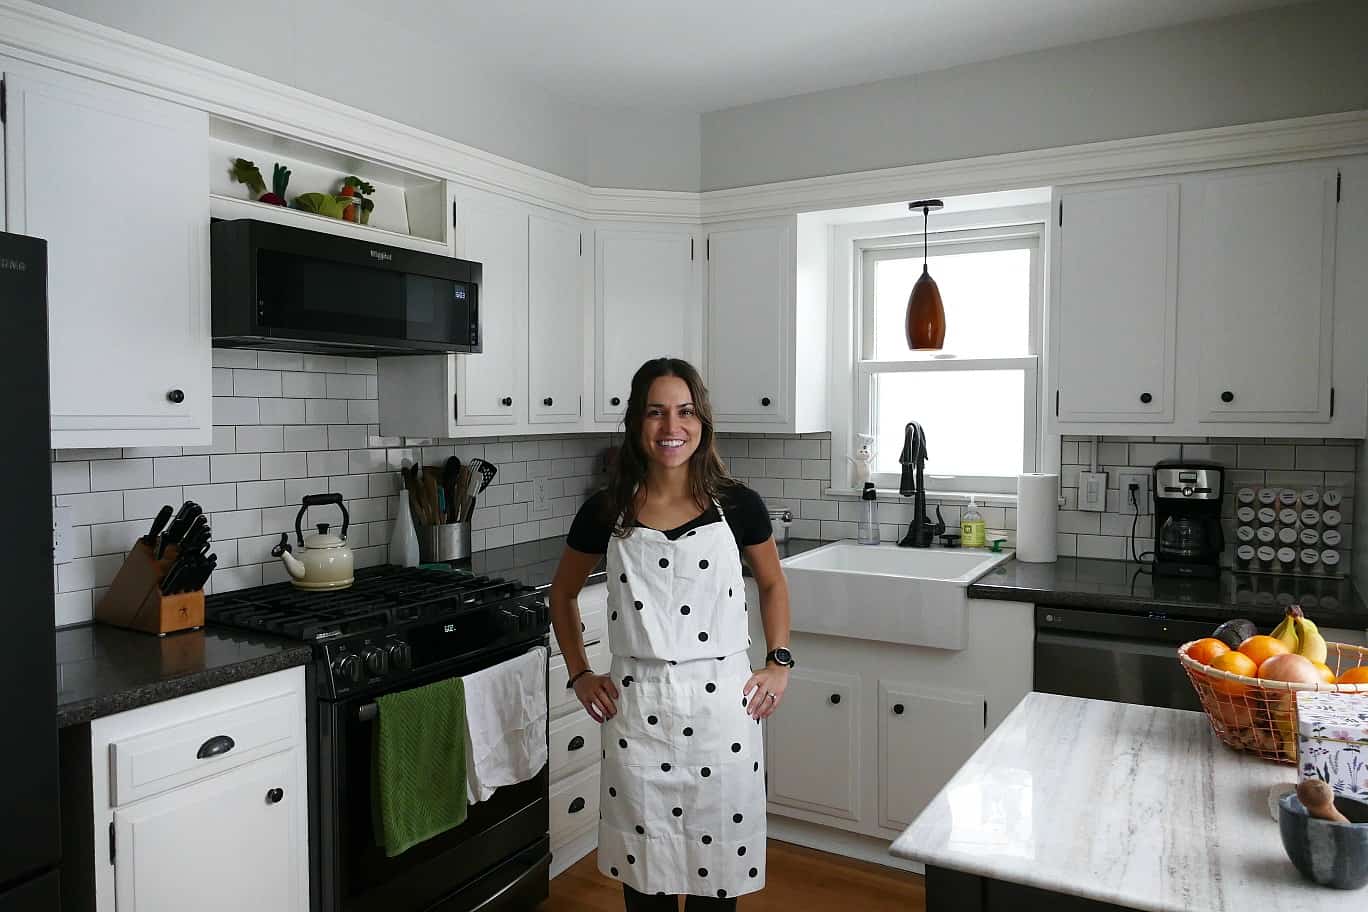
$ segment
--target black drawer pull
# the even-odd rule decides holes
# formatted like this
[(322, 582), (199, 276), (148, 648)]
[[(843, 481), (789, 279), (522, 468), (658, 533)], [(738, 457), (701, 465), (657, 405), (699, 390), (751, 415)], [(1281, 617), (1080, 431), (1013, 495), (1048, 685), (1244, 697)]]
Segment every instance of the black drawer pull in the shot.
[(508, 407), (512, 405), (513, 401), (511, 397), (503, 397), (500, 401), (503, 406)]
[(184, 402), (185, 395), (182, 389), (172, 389), (167, 394), (167, 400), (174, 404), (180, 404)]
[(553, 397), (546, 397), (543, 401), (544, 406), (549, 407), (553, 406)]
[(841, 701), (841, 695), (838, 693), (832, 693), (829, 699), (831, 704), (838, 705)]
[(1220, 397), (1222, 402), (1227, 403), (1231, 403), (1234, 399), (1234, 393), (1228, 390), (1227, 391), (1223, 391)]
[(570, 741), (567, 747), (568, 751), (576, 751), (583, 748), (585, 743), (583, 737), (579, 735), (575, 735)]
[(577, 797), (573, 799), (568, 808), (569, 813), (573, 814), (582, 811), (585, 806), (585, 801), (583, 797)]
[(621, 402), (620, 398), (615, 396), (611, 398), (610, 403), (613, 406), (620, 406)]
[(904, 704), (898, 703), (893, 705), (893, 711), (895, 715), (902, 715), (904, 712)]
[(771, 405), (771, 399), (768, 397), (762, 397), (761, 402), (762, 406), (767, 407)]
[(233, 749), (235, 745), (234, 739), (226, 735), (219, 735), (206, 740), (199, 748), (196, 755), (198, 759), (208, 759), (225, 754)]
[(280, 788), (273, 788), (268, 790), (265, 797), (267, 804), (276, 804), (283, 800), (284, 794), (284, 790)]
[(1145, 392), (1140, 395), (1140, 400), (1143, 404), (1147, 404), (1151, 403), (1153, 398), (1151, 393)]

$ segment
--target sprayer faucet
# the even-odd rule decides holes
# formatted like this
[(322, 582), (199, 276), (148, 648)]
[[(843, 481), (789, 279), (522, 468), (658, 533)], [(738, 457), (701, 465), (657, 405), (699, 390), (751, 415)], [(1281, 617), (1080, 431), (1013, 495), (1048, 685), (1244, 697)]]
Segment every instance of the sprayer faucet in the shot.
[(937, 508), (938, 523), (934, 525), (927, 519), (925, 491), (924, 467), (927, 456), (925, 432), (917, 422), (910, 422), (906, 425), (904, 444), (899, 460), (902, 467), (899, 493), (904, 497), (914, 497), (914, 512), (907, 533), (898, 543), (900, 547), (930, 547), (935, 536), (944, 531), (945, 527), (943, 518)]

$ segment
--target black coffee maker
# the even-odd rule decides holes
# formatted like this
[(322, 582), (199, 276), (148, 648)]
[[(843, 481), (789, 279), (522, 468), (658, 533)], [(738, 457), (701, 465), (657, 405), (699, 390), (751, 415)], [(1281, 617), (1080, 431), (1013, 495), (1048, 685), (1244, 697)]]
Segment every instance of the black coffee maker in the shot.
[(1161, 575), (1176, 576), (1215, 577), (1219, 575), (1224, 542), (1221, 520), (1224, 468), (1216, 463), (1165, 459), (1155, 465), (1152, 478), (1155, 514), (1155, 571)]

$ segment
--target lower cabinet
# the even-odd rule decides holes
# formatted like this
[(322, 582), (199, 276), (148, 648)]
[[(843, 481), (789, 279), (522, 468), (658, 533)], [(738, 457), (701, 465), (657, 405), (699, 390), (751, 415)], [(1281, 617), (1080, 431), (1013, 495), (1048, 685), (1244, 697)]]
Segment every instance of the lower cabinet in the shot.
[(880, 680), (878, 699), (878, 809), (880, 826), (901, 830), (911, 823), (982, 742), (985, 735), (985, 699), (982, 694), (958, 691), (938, 691), (916, 684), (904, 684)]
[(791, 672), (782, 708), (769, 718), (767, 736), (768, 799), (771, 803), (854, 820), (859, 818), (861, 724), (860, 726), (861, 682), (855, 675), (821, 669), (796, 668)]

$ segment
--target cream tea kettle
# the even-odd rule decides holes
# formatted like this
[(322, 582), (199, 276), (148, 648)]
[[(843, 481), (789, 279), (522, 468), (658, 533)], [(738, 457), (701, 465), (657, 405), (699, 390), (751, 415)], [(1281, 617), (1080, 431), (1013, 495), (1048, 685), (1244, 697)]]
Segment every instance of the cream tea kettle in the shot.
[[(353, 568), (354, 564), (353, 552), (345, 542), (350, 520), (341, 493), (305, 495), (295, 521), (297, 550), (290, 545), (288, 533), (282, 533), (280, 542), (270, 553), (280, 558), (295, 587), (308, 590), (323, 590), (342, 589), (351, 586), (354, 580)], [(340, 534), (331, 534), (327, 523), (317, 523), (317, 532), (305, 536), (302, 531), (303, 518), (310, 506), (322, 506), (334, 504), (340, 509), (343, 519)]]

